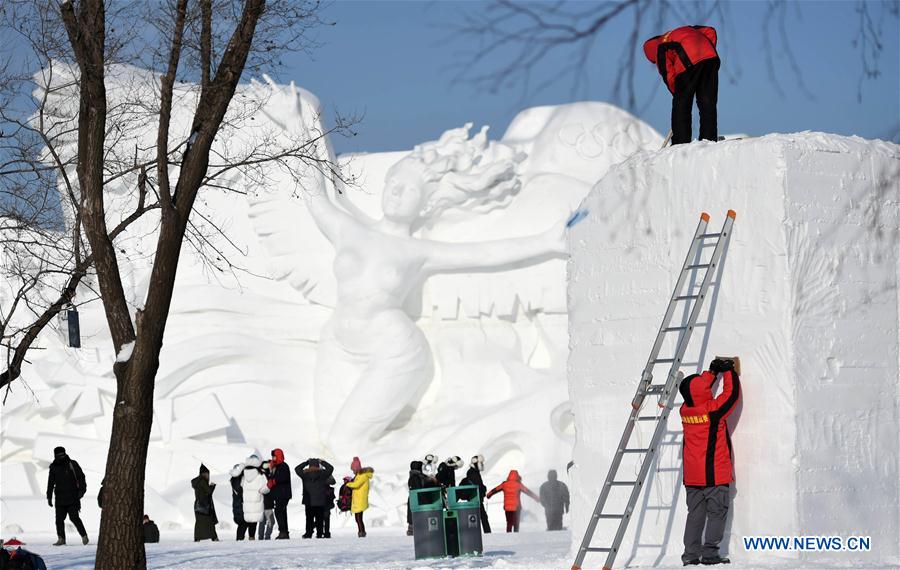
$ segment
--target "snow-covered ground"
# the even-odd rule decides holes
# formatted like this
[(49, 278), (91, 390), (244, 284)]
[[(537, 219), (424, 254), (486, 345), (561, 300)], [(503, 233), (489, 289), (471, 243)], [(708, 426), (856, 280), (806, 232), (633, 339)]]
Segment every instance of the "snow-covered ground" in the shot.
[[(161, 543), (146, 545), (149, 569), (231, 570), (294, 569), (385, 569), (392, 570), (426, 568), (518, 568), (532, 570), (558, 570), (570, 568), (572, 563), (569, 551), (572, 537), (570, 531), (546, 532), (532, 528), (517, 534), (495, 533), (484, 536), (485, 555), (478, 558), (468, 557), (422, 560), (414, 560), (413, 540), (394, 529), (374, 529), (366, 539), (359, 539), (348, 531), (338, 531), (331, 540), (249, 541), (237, 542), (220, 533), (220, 542), (193, 543), (189, 534), (183, 531), (162, 532)], [(37, 533), (26, 540), (27, 548), (42, 555), (50, 570), (87, 570), (93, 568), (96, 545), (51, 547), (52, 535)], [(886, 570), (896, 565), (860, 565), (853, 555), (838, 552), (829, 559), (810, 563), (772, 557), (766, 561), (757, 560), (748, 564), (740, 554), (732, 554), (733, 563), (728, 567), (744, 570), (801, 570), (855, 568), (871, 570)], [(676, 570), (681, 564), (653, 566), (663, 570)]]
[[(395, 569), (418, 568), (527, 568), (540, 569), (563, 568), (571, 565), (567, 558), (570, 541), (570, 532), (545, 532), (529, 530), (516, 534), (496, 533), (484, 536), (485, 554), (482, 558), (461, 557), (453, 559), (414, 560), (413, 539), (402, 534), (399, 529), (373, 529), (365, 539), (359, 539), (348, 531), (338, 531), (331, 540), (299, 539), (299, 533), (289, 541), (236, 541), (220, 532), (220, 542), (193, 543), (190, 535), (183, 531), (170, 532), (162, 531), (160, 544), (147, 544), (148, 567), (154, 569), (215, 569), (374, 568)], [(42, 555), (51, 570), (79, 570), (93, 568), (96, 545), (52, 547), (53, 536), (36, 534), (27, 543), (27, 548)]]

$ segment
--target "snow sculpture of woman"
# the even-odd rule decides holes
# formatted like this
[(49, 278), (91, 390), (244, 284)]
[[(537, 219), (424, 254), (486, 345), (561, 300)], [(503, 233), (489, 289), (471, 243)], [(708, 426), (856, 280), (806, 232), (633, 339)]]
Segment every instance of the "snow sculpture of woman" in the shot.
[[(321, 333), (317, 358), (314, 404), (320, 436), (333, 453), (347, 455), (358, 453), (398, 423), (420, 399), (432, 378), (431, 350), (424, 335), (403, 308), (409, 294), (432, 273), (495, 268), (565, 253), (565, 220), (540, 233), (518, 238), (466, 243), (445, 243), (413, 237), (415, 230), (451, 208), (480, 209), (500, 207), (519, 190), (514, 166), (522, 157), (506, 145), (487, 141), (486, 128), (469, 140), (467, 127), (448, 131), (439, 140), (417, 146), (411, 154), (394, 165), (386, 175), (382, 204), (384, 216), (376, 221), (335, 203), (326, 191), (304, 191), (308, 208), (319, 229), (335, 248), (333, 267), (337, 288), (335, 310)], [(312, 111), (293, 89), (282, 89), (271, 83), (265, 112), (293, 136), (303, 136), (301, 129), (310, 129)]]

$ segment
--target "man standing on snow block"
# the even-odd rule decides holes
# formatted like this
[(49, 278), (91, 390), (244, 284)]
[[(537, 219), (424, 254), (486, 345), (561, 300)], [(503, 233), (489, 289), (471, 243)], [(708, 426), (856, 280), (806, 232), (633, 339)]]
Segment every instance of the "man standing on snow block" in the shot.
[(656, 64), (660, 74), (673, 96), (672, 113), (672, 144), (689, 143), (692, 135), (691, 116), (695, 93), (700, 117), (700, 139), (714, 141), (718, 140), (717, 120), (718, 71), (721, 63), (716, 50), (717, 36), (714, 28), (706, 26), (684, 26), (647, 40), (644, 44), (644, 53), (650, 62)]
[[(684, 536), (685, 549), (681, 559), (685, 565), (730, 563), (729, 559), (719, 556), (719, 544), (723, 538), (730, 499), (730, 484), (733, 480), (732, 446), (726, 420), (734, 410), (740, 397), (740, 382), (732, 360), (716, 359), (711, 362), (709, 371), (688, 376), (682, 380), (679, 389), (684, 399), (680, 412), (683, 425), (683, 465), (688, 511)], [(713, 399), (712, 388), (720, 374), (724, 380), (720, 395)]]
[(279, 532), (275, 539), (289, 539), (287, 506), (292, 496), (291, 479), (289, 466), (285, 463), (284, 454), (281, 449), (274, 449), (269, 463), (272, 474), (267, 483), (274, 501), (274, 513)]

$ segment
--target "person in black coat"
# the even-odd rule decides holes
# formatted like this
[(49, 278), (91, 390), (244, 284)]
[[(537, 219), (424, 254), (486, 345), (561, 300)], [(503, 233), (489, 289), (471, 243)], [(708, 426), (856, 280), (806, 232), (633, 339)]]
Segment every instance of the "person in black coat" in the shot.
[(311, 458), (296, 466), (294, 470), (303, 483), (303, 495), (302, 502), (305, 506), (306, 520), (306, 530), (302, 538), (311, 538), (314, 529), (318, 538), (325, 538), (324, 521), (326, 508), (329, 502), (329, 479), (333, 480), (332, 476), (334, 469), (332, 465), (323, 459)]
[(542, 484), (539, 491), (540, 501), (545, 510), (545, 513), (548, 531), (552, 531), (563, 530), (563, 514), (568, 512), (569, 508), (570, 499), (568, 487), (563, 482), (559, 481), (556, 470), (550, 470), (548, 473), (548, 481)]
[(195, 517), (194, 538), (195, 542), (207, 539), (218, 541), (217, 533), (215, 527), (218, 521), (212, 496), (217, 484), (209, 482), (210, 471), (201, 463), (198, 477), (194, 478), (191, 483), (195, 493), (194, 511)]
[[(421, 489), (438, 487), (440, 486), (435, 479), (425, 474), (423, 470), (424, 466), (423, 461), (412, 461), (410, 464), (410, 469), (408, 481), (408, 487), (410, 491)], [(412, 519), (410, 505), (408, 500), (407, 505), (407, 520), (408, 524), (407, 535), (412, 537), (413, 533)]]
[(53, 499), (55, 495), (55, 520), (58, 539), (54, 546), (66, 545), (64, 521), (67, 515), (81, 536), (82, 543), (86, 545), (89, 541), (84, 525), (80, 518), (79, 513), (81, 507), (80, 502), (86, 491), (86, 486), (84, 473), (77, 462), (69, 458), (63, 447), (55, 447), (54, 452), (54, 459), (49, 468), (48, 482), (46, 494), (49, 506), (54, 507)]
[(453, 456), (440, 463), (438, 467), (436, 478), (437, 481), (444, 490), (450, 487), (456, 486), (455, 477), (455, 471), (464, 465), (461, 458), (457, 456)]
[(158, 543), (160, 538), (159, 530), (155, 522), (150, 519), (148, 515), (145, 514), (143, 518), (143, 527), (144, 543)]
[(334, 510), (336, 497), (335, 490), (336, 481), (333, 475), (328, 478), (327, 485), (327, 502), (324, 511), (323, 526), (324, 534), (324, 538), (329, 539), (331, 538), (330, 529), (330, 521), (332, 508)]
[(487, 489), (483, 481), (481, 474), (484, 468), (484, 457), (481, 455), (472, 456), (470, 466), (465, 477), (460, 484), (477, 486), (479, 494), (481, 519), (482, 529), (484, 533), (492, 533), (484, 503), (487, 491)]
[(287, 511), (288, 504), (292, 497), (290, 470), (289, 466), (285, 463), (283, 450), (277, 448), (272, 451), (272, 457), (269, 463), (272, 476), (267, 482), (274, 502), (274, 512), (279, 532), (275, 539), (289, 539), (289, 533)]
[[(243, 512), (243, 494), (242, 483), (244, 464), (235, 464), (230, 474), (230, 482), (232, 493), (232, 506), (233, 520), (237, 526), (236, 531), (236, 540), (240, 541), (243, 540), (249, 526), (244, 519)], [(253, 530), (255, 533), (255, 526)]]

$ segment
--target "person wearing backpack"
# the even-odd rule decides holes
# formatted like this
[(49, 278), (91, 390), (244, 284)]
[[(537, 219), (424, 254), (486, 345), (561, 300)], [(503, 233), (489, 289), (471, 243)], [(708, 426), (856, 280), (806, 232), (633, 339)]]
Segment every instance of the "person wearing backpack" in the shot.
[(69, 458), (62, 446), (54, 448), (54, 459), (49, 468), (48, 482), (46, 494), (49, 506), (54, 507), (53, 499), (56, 499), (55, 512), (55, 521), (58, 540), (52, 545), (57, 546), (66, 545), (64, 521), (67, 515), (79, 533), (83, 544), (87, 545), (89, 541), (84, 525), (79, 516), (81, 506), (80, 501), (86, 491), (86, 485), (84, 473), (77, 462)]
[(370, 467), (362, 467), (359, 457), (354, 457), (350, 467), (354, 474), (354, 478), (345, 485), (352, 490), (351, 512), (354, 514), (358, 529), (358, 537), (362, 538), (366, 536), (366, 531), (363, 516), (364, 511), (368, 509), (368, 498), (370, 486), (370, 481), (373, 477), (374, 469)]
[(353, 480), (353, 477), (345, 476), (338, 493), (337, 505), (339, 512), (350, 512), (352, 505), (353, 491), (354, 490), (347, 485)]

